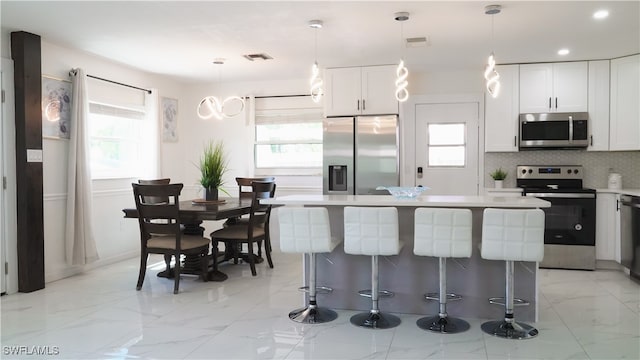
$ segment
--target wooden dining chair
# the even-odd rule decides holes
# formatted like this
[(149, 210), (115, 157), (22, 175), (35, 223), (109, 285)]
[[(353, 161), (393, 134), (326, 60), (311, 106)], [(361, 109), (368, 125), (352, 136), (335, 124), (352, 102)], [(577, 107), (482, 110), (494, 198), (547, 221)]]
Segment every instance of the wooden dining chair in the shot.
[(263, 241), (265, 245), (265, 252), (270, 269), (274, 267), (271, 257), (271, 250), (270, 240), (267, 236), (269, 229), (269, 222), (271, 209), (271, 205), (263, 205), (259, 203), (261, 199), (272, 197), (275, 192), (276, 186), (275, 182), (270, 182), (252, 181), (252, 202), (248, 221), (229, 225), (211, 233), (213, 256), (217, 258), (218, 250), (218, 243), (223, 242), (234, 248), (238, 245), (244, 244), (248, 244), (247, 259), (251, 268), (252, 275), (256, 276), (256, 271), (255, 266), (256, 260), (256, 256), (253, 251), (253, 244), (256, 243), (259, 247)]
[[(235, 177), (238, 187), (238, 195), (240, 199), (251, 199), (253, 192), (252, 185), (253, 181), (266, 182), (275, 182), (275, 177)], [(225, 243), (226, 258), (233, 257), (234, 261), (234, 265), (238, 263), (238, 257), (242, 252), (241, 245), (234, 247), (229, 243)], [(249, 219), (248, 217), (237, 217), (235, 218), (231, 218), (226, 221), (224, 225), (225, 226), (236, 224), (248, 223)], [(262, 255), (262, 242), (258, 246), (258, 261), (262, 261), (261, 257)], [(270, 239), (268, 229), (267, 230), (265, 238), (265, 245), (270, 243)], [(275, 193), (270, 193), (268, 197), (273, 197)], [(270, 267), (274, 267), (271, 263)], [(272, 250), (269, 247), (269, 252)]]
[[(184, 184), (145, 185), (133, 183), (132, 185), (139, 222), (141, 251), (139, 275), (136, 289), (141, 290), (145, 277), (148, 255), (152, 253), (165, 255), (166, 272), (170, 274), (170, 259), (172, 255), (175, 259), (174, 274), (174, 294), (178, 293), (179, 287), (181, 264), (180, 258), (182, 254), (197, 255), (201, 261), (202, 280), (207, 281), (208, 277), (209, 249), (210, 240), (200, 235), (186, 235), (181, 232), (179, 213), (179, 196)], [(156, 202), (148, 199), (167, 198), (167, 202)]]

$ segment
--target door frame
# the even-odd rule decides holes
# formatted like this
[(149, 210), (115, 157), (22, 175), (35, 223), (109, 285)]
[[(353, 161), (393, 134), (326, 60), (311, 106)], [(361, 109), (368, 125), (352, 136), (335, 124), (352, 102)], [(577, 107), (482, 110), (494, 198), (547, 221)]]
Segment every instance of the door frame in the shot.
[(401, 164), (400, 181), (402, 186), (415, 186), (416, 168), (417, 167), (415, 154), (416, 148), (415, 136), (416, 128), (416, 107), (419, 105), (442, 104), (461, 103), (478, 103), (479, 118), (478, 121), (478, 169), (477, 179), (479, 195), (483, 195), (484, 183), (484, 166), (484, 93), (461, 93), (459, 94), (444, 94), (422, 95), (410, 96), (408, 100), (400, 106), (401, 132)]
[[(0, 132), (2, 151), (2, 173), (7, 179), (7, 186), (6, 190), (0, 187), (0, 191), (3, 191), (2, 199), (3, 203), (2, 216), (3, 214), (2, 234), (4, 241), (2, 250), (5, 255), (5, 260), (8, 264), (8, 273), (5, 278), (6, 294), (18, 293), (17, 239), (17, 220), (16, 179), (15, 120), (14, 74), (13, 59), (1, 58), (0, 70), (2, 73), (2, 79), (1, 87), (5, 92), (5, 101), (0, 107), (0, 111), (2, 111), (2, 128)], [(5, 268), (5, 264), (0, 264), (0, 271), (4, 272)]]

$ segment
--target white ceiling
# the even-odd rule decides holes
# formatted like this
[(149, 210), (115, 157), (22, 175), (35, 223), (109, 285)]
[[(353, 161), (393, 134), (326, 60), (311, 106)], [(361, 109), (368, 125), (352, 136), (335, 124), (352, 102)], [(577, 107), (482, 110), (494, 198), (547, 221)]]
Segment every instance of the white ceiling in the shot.
[[(24, 1), (1, 0), (1, 26), (11, 31), (25, 31), (40, 35), (44, 41), (82, 50), (147, 71), (171, 76), (184, 82), (237, 81), (308, 78), (314, 58), (314, 37), (318, 39), (317, 59), (321, 67), (349, 66), (397, 63), (402, 50), (410, 71), (437, 71), (443, 69), (482, 69), (489, 53), (493, 49), (499, 63), (511, 63), (606, 59), (640, 52), (640, 1), (317, 1)], [(430, 46), (419, 48), (402, 48), (401, 43), (401, 26), (405, 38), (427, 36)], [(493, 16), (495, 37), (492, 42), (492, 16), (484, 14), (484, 7), (491, 4), (502, 4), (502, 13)], [(251, 62), (243, 58), (243, 54), (268, 53), (274, 60)], [(608, 9), (611, 15), (605, 20), (594, 20), (591, 15), (598, 9)], [(402, 24), (394, 20), (394, 12), (410, 11), (410, 19)], [(324, 27), (317, 31), (307, 26), (311, 19), (324, 20)], [(572, 52), (563, 58), (555, 53), (563, 46)], [(227, 58), (224, 65), (212, 65), (213, 58)]]

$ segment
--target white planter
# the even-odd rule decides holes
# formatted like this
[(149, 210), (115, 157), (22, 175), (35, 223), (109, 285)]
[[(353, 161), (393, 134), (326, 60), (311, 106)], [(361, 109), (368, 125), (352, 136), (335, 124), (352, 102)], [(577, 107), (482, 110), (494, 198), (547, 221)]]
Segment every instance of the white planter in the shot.
[(495, 188), (501, 189), (502, 187), (503, 189), (503, 180), (494, 180), (494, 184)]

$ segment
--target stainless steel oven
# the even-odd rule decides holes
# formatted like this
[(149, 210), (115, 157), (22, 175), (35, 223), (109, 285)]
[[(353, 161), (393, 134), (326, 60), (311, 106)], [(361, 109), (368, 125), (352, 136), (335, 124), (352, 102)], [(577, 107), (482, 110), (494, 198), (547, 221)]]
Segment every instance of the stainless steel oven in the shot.
[(545, 252), (540, 267), (590, 270), (595, 270), (595, 240), (596, 194), (595, 190), (582, 188), (582, 178), (584, 170), (581, 166), (519, 166), (517, 184), (522, 187), (524, 196), (533, 196), (551, 202), (551, 207), (543, 209), (545, 213)]

